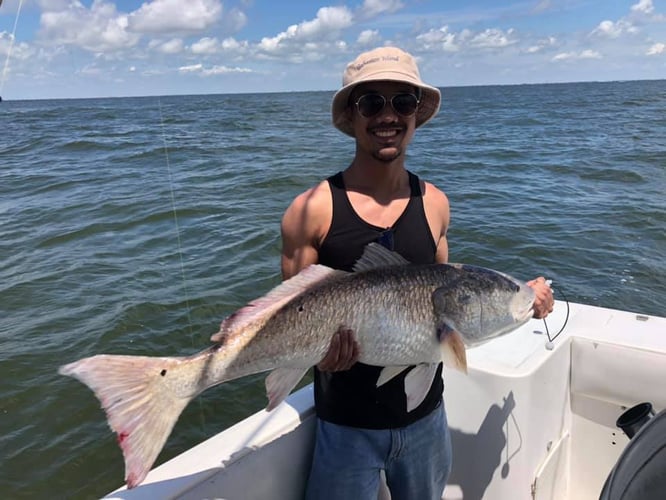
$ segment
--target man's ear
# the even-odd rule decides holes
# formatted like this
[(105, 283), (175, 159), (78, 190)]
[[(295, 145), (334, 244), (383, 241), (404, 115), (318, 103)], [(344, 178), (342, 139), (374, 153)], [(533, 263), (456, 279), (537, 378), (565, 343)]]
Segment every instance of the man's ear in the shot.
[(354, 118), (353, 105), (351, 104), (345, 108), (344, 113), (345, 118), (346, 118), (352, 127), (353, 129), (354, 123)]

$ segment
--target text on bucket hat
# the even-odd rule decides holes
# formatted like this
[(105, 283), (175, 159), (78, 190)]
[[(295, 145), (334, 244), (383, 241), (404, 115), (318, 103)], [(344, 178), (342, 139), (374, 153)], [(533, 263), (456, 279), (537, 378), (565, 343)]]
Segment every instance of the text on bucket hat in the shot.
[(432, 118), (440, 108), (441, 94), (438, 89), (426, 84), (421, 80), (418, 68), (414, 59), (411, 55), (396, 47), (382, 47), (360, 54), (355, 60), (348, 64), (343, 75), (343, 86), (334, 96), (332, 106), (332, 120), (335, 127), (354, 138), (353, 127), (349, 116), (346, 112), (349, 102), (349, 97), (354, 88), (361, 83), (376, 81), (393, 81), (411, 84), (420, 89), (421, 93), (419, 105), (416, 114), (416, 127), (421, 126)]

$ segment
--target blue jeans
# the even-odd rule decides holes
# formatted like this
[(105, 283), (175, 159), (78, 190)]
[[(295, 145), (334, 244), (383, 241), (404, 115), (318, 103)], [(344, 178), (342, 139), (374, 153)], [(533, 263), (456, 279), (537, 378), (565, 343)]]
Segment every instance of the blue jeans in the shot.
[(343, 500), (347, 499), (376, 500), (380, 484), (380, 471), (384, 469), (392, 500), (431, 499), (440, 500), (451, 468), (451, 442), (443, 402), (431, 414), (408, 426), (397, 429), (378, 430), (364, 429), (341, 426), (318, 419), (314, 456), (306, 493), (306, 500)]

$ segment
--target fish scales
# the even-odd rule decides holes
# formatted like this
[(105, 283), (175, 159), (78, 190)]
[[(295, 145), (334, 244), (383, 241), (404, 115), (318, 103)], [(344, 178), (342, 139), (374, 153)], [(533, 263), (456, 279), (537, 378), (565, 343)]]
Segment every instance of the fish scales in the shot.
[(257, 333), (257, 341), (287, 337), (286, 342), (295, 349), (286, 352), (284, 362), (290, 362), (296, 351), (300, 356), (306, 352), (310, 354), (305, 365), (312, 365), (322, 358), (329, 346), (332, 335), (341, 325), (352, 329), (361, 348), (360, 360), (366, 363), (381, 365), (403, 363), (407, 360), (420, 363), (424, 358), (424, 353), (433, 353), (438, 356), (433, 304), (431, 296), (434, 289), (445, 284), (446, 278), (441, 266), (408, 266), (404, 268), (395, 268), (372, 270), (342, 278), (316, 287), (295, 298), (268, 321), (263, 330)]

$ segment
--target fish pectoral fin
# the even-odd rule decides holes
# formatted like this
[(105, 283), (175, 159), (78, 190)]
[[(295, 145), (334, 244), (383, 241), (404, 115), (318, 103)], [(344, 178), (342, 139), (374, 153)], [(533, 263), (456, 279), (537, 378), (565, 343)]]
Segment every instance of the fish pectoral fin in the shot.
[(405, 377), (405, 390), (407, 405), (407, 411), (410, 412), (419, 406), (423, 402), (431, 387), (438, 367), (438, 363), (431, 363), (429, 364), (423, 363), (414, 367)]
[(388, 366), (383, 368), (378, 378), (376, 383), (376, 387), (380, 387), (401, 373), (405, 370), (409, 368), (410, 365), (406, 365), (402, 366), (398, 365), (399, 366)]
[(466, 348), (462, 336), (458, 331), (451, 329), (447, 329), (447, 331), (440, 334), (440, 347), (443, 361), (446, 366), (467, 373)]
[(290, 393), (307, 372), (308, 368), (290, 368), (282, 367), (274, 370), (266, 377), (265, 382), (267, 396), (269, 401), (266, 410), (270, 411), (277, 407)]

